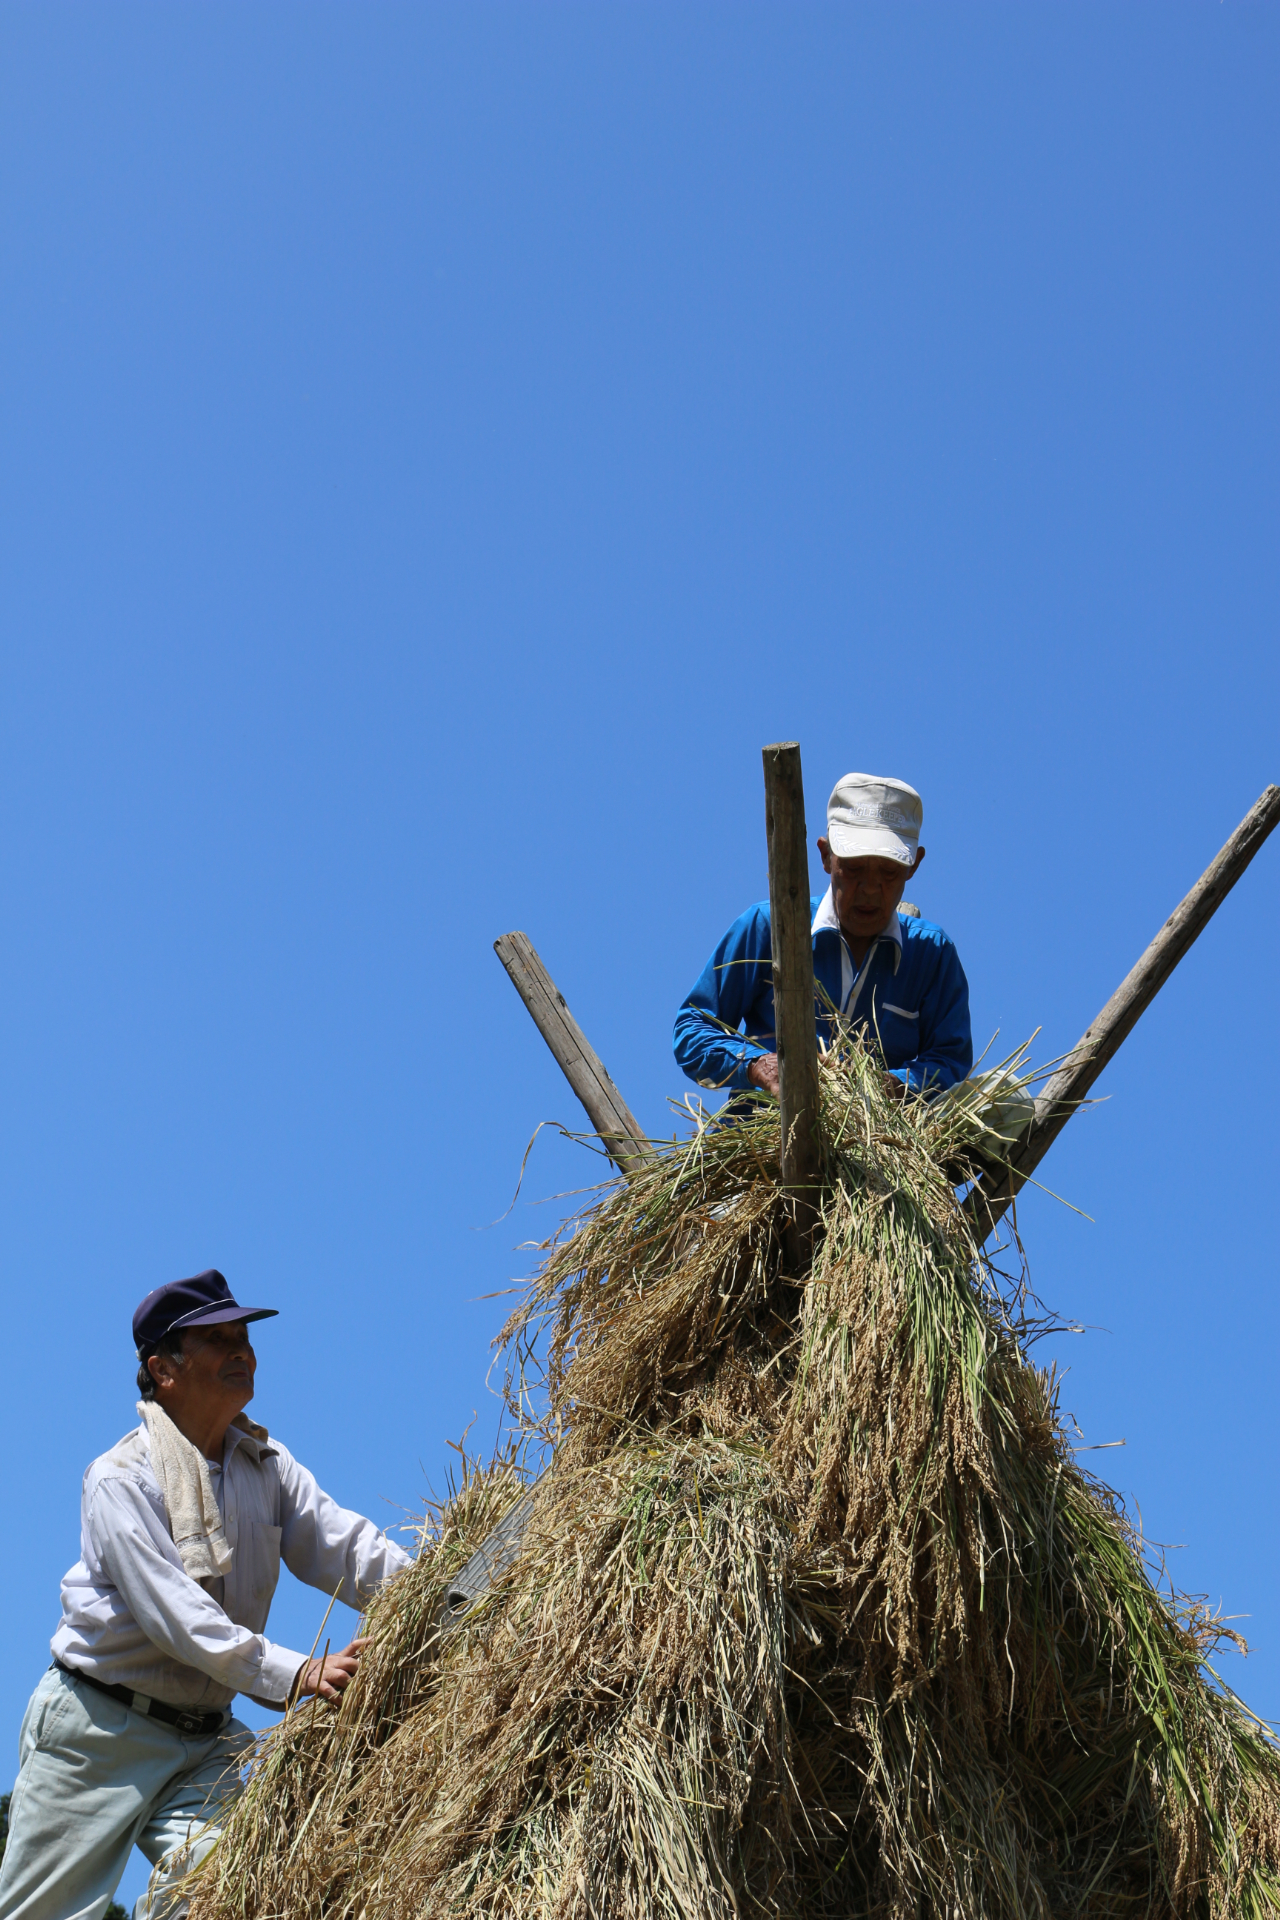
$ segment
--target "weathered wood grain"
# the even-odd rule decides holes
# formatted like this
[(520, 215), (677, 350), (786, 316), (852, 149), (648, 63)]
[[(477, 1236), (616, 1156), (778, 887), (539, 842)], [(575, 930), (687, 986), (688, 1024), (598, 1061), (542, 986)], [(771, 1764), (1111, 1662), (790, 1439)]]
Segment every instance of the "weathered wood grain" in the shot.
[(1008, 1156), (1011, 1168), (984, 1174), (967, 1198), (964, 1206), (981, 1237), (987, 1238), (1131, 1030), (1280, 820), (1280, 787), (1269, 785), (1195, 886), (1189, 892), (1038, 1095), (1034, 1120)]
[(494, 944), (496, 952), (545, 1041), (587, 1113), (593, 1127), (619, 1170), (627, 1175), (652, 1154), (651, 1146), (605, 1067), (586, 1038), (526, 934), (518, 931), (502, 935)]
[(796, 1233), (795, 1266), (802, 1266), (818, 1211), (822, 1164), (808, 857), (800, 749), (796, 742), (767, 745), (763, 751), (769, 869), (772, 960), (781, 1117), (781, 1179), (792, 1198)]

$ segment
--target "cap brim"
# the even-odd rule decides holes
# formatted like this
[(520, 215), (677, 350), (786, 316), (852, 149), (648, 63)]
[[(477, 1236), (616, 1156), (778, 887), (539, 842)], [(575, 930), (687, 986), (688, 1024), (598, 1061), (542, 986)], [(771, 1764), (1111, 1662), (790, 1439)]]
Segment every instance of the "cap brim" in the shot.
[(912, 866), (917, 856), (917, 846), (903, 837), (883, 827), (859, 827), (840, 822), (829, 822), (827, 837), (832, 853), (842, 859), (870, 857), (886, 858), (905, 866)]
[(277, 1316), (279, 1311), (274, 1309), (251, 1309), (242, 1307), (234, 1303), (224, 1303), (193, 1312), (190, 1317), (182, 1317), (171, 1326), (170, 1330), (180, 1332), (193, 1327), (224, 1323), (249, 1322)]

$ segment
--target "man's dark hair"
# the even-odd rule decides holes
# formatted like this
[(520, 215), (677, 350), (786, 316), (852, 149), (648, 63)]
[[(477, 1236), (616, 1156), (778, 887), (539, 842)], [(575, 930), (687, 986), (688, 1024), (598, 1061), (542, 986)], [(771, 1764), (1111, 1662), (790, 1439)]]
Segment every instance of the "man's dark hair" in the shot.
[(156, 1396), (156, 1384), (151, 1375), (147, 1362), (152, 1355), (161, 1354), (177, 1363), (181, 1363), (183, 1356), (183, 1335), (180, 1329), (171, 1329), (152, 1345), (140, 1351), (137, 1384), (139, 1395), (144, 1400), (154, 1400)]

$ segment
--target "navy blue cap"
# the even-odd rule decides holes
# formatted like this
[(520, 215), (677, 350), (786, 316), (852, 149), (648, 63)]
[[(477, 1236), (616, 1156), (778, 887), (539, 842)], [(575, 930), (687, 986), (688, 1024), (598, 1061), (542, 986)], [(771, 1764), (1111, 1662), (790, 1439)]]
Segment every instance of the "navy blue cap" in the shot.
[(159, 1287), (146, 1296), (133, 1315), (133, 1334), (136, 1347), (141, 1352), (154, 1346), (166, 1333), (190, 1327), (237, 1321), (252, 1321), (275, 1316), (278, 1309), (245, 1308), (235, 1301), (223, 1275), (214, 1268), (198, 1275)]

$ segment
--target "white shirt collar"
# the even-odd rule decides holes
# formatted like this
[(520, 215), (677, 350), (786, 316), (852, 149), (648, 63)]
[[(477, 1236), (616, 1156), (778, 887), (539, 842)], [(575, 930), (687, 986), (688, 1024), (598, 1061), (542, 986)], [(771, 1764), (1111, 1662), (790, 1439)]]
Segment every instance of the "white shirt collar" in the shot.
[(834, 930), (839, 934), (841, 946), (841, 983), (839, 1011), (843, 1017), (851, 1018), (870, 972), (876, 950), (882, 940), (894, 943), (893, 970), (896, 977), (903, 950), (901, 922), (896, 911), (891, 917), (888, 927), (869, 944), (860, 969), (855, 970), (847, 941), (839, 925), (829, 887), (814, 917), (811, 930), (813, 936), (823, 930)]
[[(815, 935), (818, 931), (828, 929), (841, 932), (833, 903), (832, 890), (829, 886), (819, 906), (812, 922), (811, 933)], [(900, 952), (903, 944), (901, 921), (896, 910), (891, 917), (889, 924), (876, 939), (881, 940), (888, 939), (895, 942)]]
[[(270, 1444), (268, 1430), (241, 1413), (229, 1425), (225, 1439), (222, 1464), (215, 1469), (210, 1461), (211, 1470), (222, 1471), (238, 1448), (242, 1447), (258, 1465), (265, 1458), (277, 1455), (278, 1450)], [(145, 1419), (136, 1430), (143, 1449), (150, 1456), (150, 1435)]]

